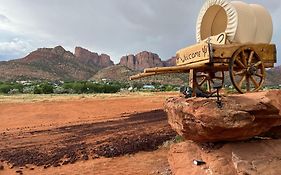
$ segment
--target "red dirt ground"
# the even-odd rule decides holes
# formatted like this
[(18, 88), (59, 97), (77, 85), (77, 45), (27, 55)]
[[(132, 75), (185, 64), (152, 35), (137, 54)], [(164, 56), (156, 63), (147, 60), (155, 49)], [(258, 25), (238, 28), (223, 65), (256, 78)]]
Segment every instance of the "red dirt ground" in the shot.
[(74, 99), (54, 100), (31, 102), (26, 102), (0, 103), (0, 159), (4, 166), (4, 170), (0, 170), (0, 174), (100, 174), (170, 174), (167, 158), (167, 148), (161, 147), (165, 141), (173, 139), (175, 134), (168, 125), (166, 113), (163, 110), (163, 103), (167, 97), (178, 95), (177, 93), (159, 93), (144, 96), (136, 95), (95, 97), (82, 99)]

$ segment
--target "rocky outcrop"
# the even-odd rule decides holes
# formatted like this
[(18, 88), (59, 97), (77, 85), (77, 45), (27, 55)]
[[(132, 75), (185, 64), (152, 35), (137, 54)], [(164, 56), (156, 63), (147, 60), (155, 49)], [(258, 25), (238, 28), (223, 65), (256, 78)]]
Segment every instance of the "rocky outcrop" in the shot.
[(59, 57), (67, 59), (71, 58), (75, 58), (75, 57), (71, 52), (67, 51), (61, 46), (57, 46), (53, 48), (40, 48), (35, 51), (32, 52), (22, 59), (22, 61), (25, 61), (30, 62), (42, 59), (42, 58), (47, 59), (57, 59)]
[[(281, 174), (281, 168), (280, 166), (281, 162), (281, 140), (279, 139), (272, 140), (265, 138), (261, 138), (253, 141), (241, 142), (226, 143), (208, 144), (203, 145), (197, 144), (191, 141), (182, 142), (171, 146), (168, 158), (171, 169), (174, 175), (198, 175), (196, 174), (205, 175), (213, 174), (216, 175), (234, 175), (257, 174)], [(195, 160), (199, 160), (205, 162), (205, 164), (197, 166), (192, 162)]]
[(176, 66), (176, 57), (173, 57), (165, 61), (163, 61), (164, 66), (167, 67)]
[(175, 131), (186, 139), (198, 142), (234, 141), (239, 140), (244, 140), (265, 132), (276, 126), (281, 125), (281, 91), (275, 90), (277, 91), (272, 91), (255, 93), (251, 93), (240, 95), (231, 95), (222, 98), (223, 104), (223, 108), (219, 109), (216, 104), (216, 99), (196, 98), (187, 99), (178, 97), (169, 98), (165, 103), (165, 110), (168, 114), (169, 123)]
[(62, 46), (57, 46), (53, 48), (40, 48), (32, 52), (25, 57), (21, 59), (19, 59), (0, 63), (0, 80), (8, 81), (27, 80), (47, 80), (51, 81), (60, 80), (87, 80), (95, 74), (100, 68), (94, 65), (84, 63), (76, 58), (74, 54), (70, 52), (65, 50)]
[(74, 55), (77, 56), (75, 57), (85, 64), (92, 64), (98, 67), (103, 68), (108, 67), (114, 65), (113, 61), (111, 60), (109, 55), (103, 54), (99, 55), (96, 53), (90, 51), (81, 47), (77, 47), (76, 46), (75, 51)]
[(156, 67), (160, 67), (164, 66), (163, 62), (161, 60), (158, 55), (150, 52), (144, 51), (134, 55), (130, 55), (124, 56), (120, 59), (120, 63), (118, 64), (126, 66), (131, 69), (141, 71), (146, 68)]

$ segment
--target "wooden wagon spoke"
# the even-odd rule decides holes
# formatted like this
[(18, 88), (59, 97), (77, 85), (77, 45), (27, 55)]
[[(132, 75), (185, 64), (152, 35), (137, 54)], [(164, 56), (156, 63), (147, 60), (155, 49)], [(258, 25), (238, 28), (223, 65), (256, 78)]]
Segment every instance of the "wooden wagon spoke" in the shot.
[(234, 74), (235, 76), (239, 75), (237, 76), (243, 76), (246, 72), (246, 70), (242, 70), (238, 72), (235, 72)]
[(242, 51), (242, 60), (244, 65), (247, 65), (247, 59), (246, 61), (247, 58), (247, 54), (246, 56), (245, 51)]
[(252, 62), (253, 58), (255, 52), (253, 51), (251, 51), (248, 62), (249, 66)]
[(240, 67), (245, 68), (245, 66), (240, 60), (236, 59), (235, 61), (237, 62)]
[(262, 78), (265, 77), (263, 75), (259, 73), (255, 73), (255, 76)]
[(246, 75), (244, 75), (240, 81), (239, 80), (238, 87), (240, 87), (241, 88), (243, 83), (246, 79)]
[(251, 82), (252, 81), (255, 86), (255, 88), (258, 88), (259, 86), (258, 82), (251, 76), (250, 77)]
[(260, 61), (256, 63), (255, 62), (254, 67), (257, 67), (262, 64), (262, 61)]
[(209, 79), (208, 84), (208, 90), (211, 94), (212, 87), (211, 89), (211, 81)]
[(200, 86), (202, 86), (204, 83), (205, 81), (206, 83), (207, 77), (204, 77), (202, 81), (201, 79), (201, 82), (197, 84)]

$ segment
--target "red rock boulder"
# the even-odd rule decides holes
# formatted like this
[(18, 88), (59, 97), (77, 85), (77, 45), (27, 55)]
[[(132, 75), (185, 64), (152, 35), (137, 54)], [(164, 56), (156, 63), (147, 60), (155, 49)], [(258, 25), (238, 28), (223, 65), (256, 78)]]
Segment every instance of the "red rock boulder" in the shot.
[(215, 98), (193, 98), (187, 99), (180, 97), (175, 97), (167, 99), (164, 106), (165, 110), (168, 114), (168, 121), (172, 128), (180, 135), (186, 139), (198, 142), (234, 141), (247, 139), (265, 132), (276, 126), (281, 126), (281, 91), (274, 91), (251, 93), (240, 95), (230, 95), (222, 98), (223, 106), (222, 110), (217, 107)]
[[(168, 160), (172, 171), (174, 175), (207, 175), (211, 174), (216, 175), (244, 175), (249, 174), (253, 175), (260, 174), (269, 174), (276, 175), (281, 173), (281, 140), (279, 139), (274, 140), (262, 139), (258, 140), (255, 140), (239, 142), (235, 142), (223, 144), (213, 144), (203, 145), (195, 143), (191, 141), (184, 142), (172, 145), (169, 152)], [(206, 163), (201, 165), (196, 165), (192, 162), (195, 160), (200, 160)]]

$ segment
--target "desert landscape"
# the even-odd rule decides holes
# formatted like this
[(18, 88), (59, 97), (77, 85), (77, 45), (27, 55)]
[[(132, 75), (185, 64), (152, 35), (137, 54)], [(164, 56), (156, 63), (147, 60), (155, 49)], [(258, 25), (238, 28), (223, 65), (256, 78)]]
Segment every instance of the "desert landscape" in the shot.
[[(223, 107), (218, 109), (216, 98), (185, 98), (177, 92), (132, 93), (73, 95), (27, 95), (1, 96), (0, 101), (1, 110), (0, 141), (0, 174), (43, 174), (47, 175), (54, 174), (100, 174), (104, 175), (143, 174), (153, 175), (190, 174), (275, 174), (281, 172), (279, 165), (281, 160), (280, 143), (281, 136), (280, 131), (281, 118), (280, 114), (281, 100), (281, 90), (272, 90), (243, 94), (222, 94)], [(202, 164), (193, 163), (200, 160)]]
[(49, 1), (38, 1), (2, 0), (0, 10), (0, 175), (123, 175), (281, 175), (281, 62), (277, 55), (280, 51), (279, 18), (281, 11), (281, 4), (276, 1), (238, 1), (222, 0), (190, 1), (149, 0), (133, 1), (77, 1), (71, 0)]
[(2, 96), (1, 100), (0, 153), (0, 157), (4, 170), (0, 170), (0, 174), (170, 174), (167, 158), (168, 147), (164, 143), (175, 139), (176, 133), (172, 130), (168, 124), (166, 114), (163, 110), (163, 103), (167, 97), (178, 95), (177, 93), (147, 93), (149, 94), (89, 95), (83, 95), (48, 97), (36, 96), (32, 97), (24, 96), (6, 98)]

